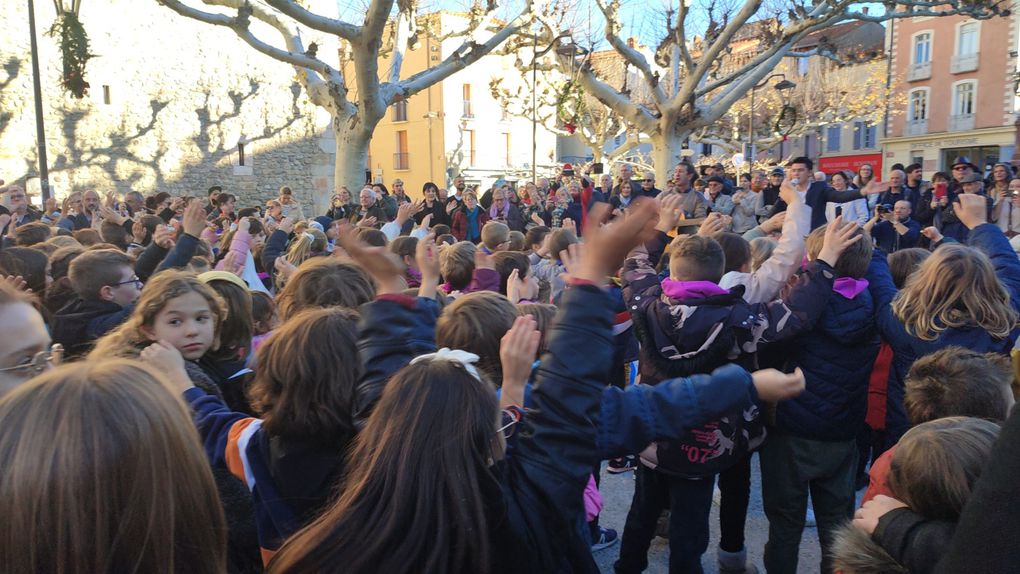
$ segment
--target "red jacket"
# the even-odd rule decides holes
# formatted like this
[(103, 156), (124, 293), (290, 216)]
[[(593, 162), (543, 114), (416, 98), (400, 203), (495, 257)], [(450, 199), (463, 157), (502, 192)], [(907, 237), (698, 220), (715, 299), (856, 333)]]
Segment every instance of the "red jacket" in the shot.
[[(462, 241), (467, 240), (468, 220), (466, 212), (462, 208), (455, 211), (452, 222), (451, 229), (452, 234), (456, 237), (458, 241)], [(479, 235), (483, 227), (490, 219), (488, 214), (480, 205), (476, 208), (479, 209), (478, 221)]]

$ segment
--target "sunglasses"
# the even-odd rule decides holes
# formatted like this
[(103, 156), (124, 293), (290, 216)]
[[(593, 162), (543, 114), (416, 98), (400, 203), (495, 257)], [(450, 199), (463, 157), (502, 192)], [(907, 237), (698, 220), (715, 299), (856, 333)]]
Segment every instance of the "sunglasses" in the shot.
[(52, 344), (49, 350), (38, 352), (29, 360), (14, 366), (0, 369), (0, 372), (25, 372), (32, 376), (38, 375), (48, 369), (51, 365), (55, 366), (60, 364), (63, 356), (64, 350), (63, 346), (59, 344)]

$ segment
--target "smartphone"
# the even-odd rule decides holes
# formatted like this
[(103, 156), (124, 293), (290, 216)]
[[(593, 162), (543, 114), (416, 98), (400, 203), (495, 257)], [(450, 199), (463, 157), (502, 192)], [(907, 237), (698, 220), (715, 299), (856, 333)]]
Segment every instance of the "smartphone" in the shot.
[(937, 182), (934, 187), (934, 198), (937, 200), (941, 200), (947, 196), (947, 183), (943, 182)]
[(841, 216), (843, 211), (843, 207), (841, 205), (837, 205), (835, 208), (835, 216), (837, 217)]

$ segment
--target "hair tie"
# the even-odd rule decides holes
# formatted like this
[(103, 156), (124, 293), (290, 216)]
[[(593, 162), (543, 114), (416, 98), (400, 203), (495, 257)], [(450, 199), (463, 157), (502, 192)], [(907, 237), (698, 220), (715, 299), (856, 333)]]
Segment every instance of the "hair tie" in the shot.
[(410, 364), (414, 364), (426, 361), (431, 362), (444, 361), (458, 363), (470, 374), (477, 380), (481, 381), (481, 377), (474, 365), (479, 359), (478, 355), (466, 351), (458, 350), (453, 350), (444, 347), (435, 352), (421, 355), (411, 360)]

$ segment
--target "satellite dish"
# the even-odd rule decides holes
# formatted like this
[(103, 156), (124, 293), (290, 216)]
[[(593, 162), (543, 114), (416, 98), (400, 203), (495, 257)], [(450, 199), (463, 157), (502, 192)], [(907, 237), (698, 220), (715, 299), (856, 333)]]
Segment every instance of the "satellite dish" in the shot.
[(738, 168), (742, 167), (744, 165), (745, 161), (744, 155), (741, 153), (735, 153), (732, 158), (731, 161), (734, 166)]

